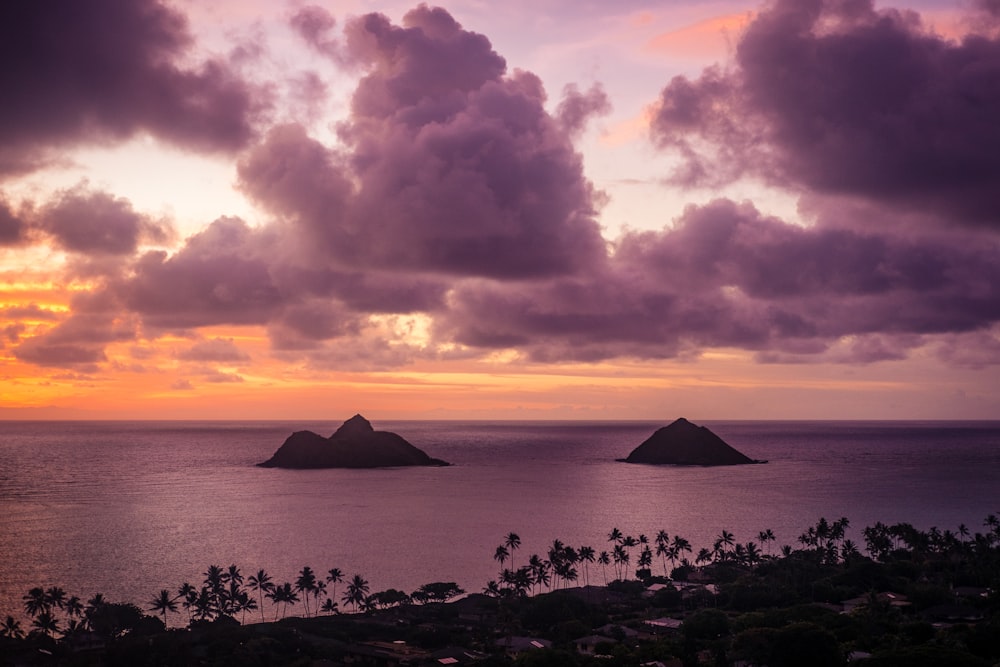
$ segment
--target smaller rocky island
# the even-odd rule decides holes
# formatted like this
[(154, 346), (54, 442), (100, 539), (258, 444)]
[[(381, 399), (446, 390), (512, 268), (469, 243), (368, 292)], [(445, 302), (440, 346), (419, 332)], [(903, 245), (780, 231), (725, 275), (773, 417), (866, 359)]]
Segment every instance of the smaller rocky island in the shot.
[(311, 431), (298, 431), (290, 435), (270, 459), (257, 465), (261, 467), (270, 467), (300, 469), (331, 468), (369, 468), (415, 466), (449, 466), (447, 462), (431, 457), (395, 433), (374, 430), (370, 422), (359, 414), (346, 421), (328, 439)]
[(683, 418), (679, 418), (668, 426), (661, 428), (631, 452), (627, 458), (617, 460), (630, 463), (659, 464), (697, 466), (713, 466), (766, 463), (766, 461), (751, 459), (733, 448), (706, 427), (696, 425)]

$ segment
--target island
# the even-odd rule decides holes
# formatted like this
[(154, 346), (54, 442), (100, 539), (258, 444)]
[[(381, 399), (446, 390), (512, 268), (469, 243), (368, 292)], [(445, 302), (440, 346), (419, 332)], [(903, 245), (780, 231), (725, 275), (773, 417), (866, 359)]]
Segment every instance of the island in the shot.
[(447, 462), (431, 457), (395, 433), (375, 430), (367, 419), (358, 414), (344, 422), (328, 439), (312, 431), (298, 431), (289, 436), (271, 458), (257, 465), (263, 467), (302, 469), (329, 468), (369, 468), (415, 466), (449, 466)]
[(701, 466), (713, 466), (766, 463), (766, 461), (752, 459), (733, 448), (706, 427), (696, 425), (683, 418), (679, 418), (671, 424), (658, 430), (630, 453), (627, 458), (617, 460), (630, 463), (659, 464)]

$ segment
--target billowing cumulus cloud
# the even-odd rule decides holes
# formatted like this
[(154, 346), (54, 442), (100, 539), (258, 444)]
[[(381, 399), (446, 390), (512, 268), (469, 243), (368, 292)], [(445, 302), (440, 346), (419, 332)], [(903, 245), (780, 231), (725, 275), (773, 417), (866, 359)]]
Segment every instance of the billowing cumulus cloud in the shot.
[(714, 184), (747, 175), (805, 192), (865, 198), (897, 209), (934, 210), (942, 223), (1000, 226), (1000, 201), (995, 192), (1000, 177), (1000, 89), (1000, 38), (972, 34), (956, 42), (928, 31), (915, 13), (874, 9), (871, 1), (778, 0), (757, 16), (741, 37), (732, 67), (708, 69), (695, 80), (677, 76), (663, 89), (653, 124), (654, 137), (661, 146), (678, 150), (686, 159), (674, 180), (689, 184)]
[(57, 245), (68, 251), (91, 255), (132, 255), (142, 243), (162, 243), (170, 239), (171, 231), (168, 226), (136, 212), (129, 201), (101, 192), (94, 192), (82, 185), (59, 193), (39, 211), (34, 225), (54, 237)]
[(133, 275), (114, 288), (129, 309), (141, 315), (147, 325), (163, 329), (189, 328), (219, 324), (264, 324), (281, 310), (283, 298), (271, 278), (265, 241), (243, 221), (235, 218), (220, 218), (204, 230), (188, 239), (184, 247), (172, 256), (162, 251), (147, 252), (136, 262)]
[(246, 145), (254, 135), (254, 119), (267, 102), (251, 85), (237, 77), (225, 63), (214, 59), (193, 65), (181, 64), (192, 42), (185, 17), (157, 0), (99, 0), (83, 3), (0, 2), (0, 87), (4, 92), (4, 102), (0, 107), (0, 174), (29, 171), (53, 159), (52, 149), (82, 143), (103, 143), (126, 139), (143, 130), (168, 141), (199, 150), (234, 151)]
[[(545, 88), (533, 73), (509, 69), (485, 36), (465, 30), (444, 10), (419, 6), (398, 25), (379, 13), (348, 19), (342, 30), (325, 10), (308, 6), (291, 17), (291, 27), (313, 47), (361, 76), (333, 140), (295, 121), (271, 127), (242, 151), (237, 162), (238, 187), (265, 215), (257, 226), (234, 217), (220, 217), (171, 252), (147, 249), (169, 231), (122, 199), (80, 186), (23, 211), (0, 205), (0, 244), (40, 235), (90, 264), (69, 264), (68, 274), (98, 276), (95, 292), (73, 302), (70, 316), (26, 328), (12, 314), (8, 347), (23, 361), (88, 371), (105, 362), (107, 346), (182, 331), (198, 340), (174, 356), (199, 366), (189, 373), (200, 382), (240, 381), (206, 364), (252, 363), (229, 338), (199, 339), (198, 327), (253, 324), (267, 332), (275, 356), (313, 369), (384, 368), (426, 359), (512, 349), (539, 363), (623, 358), (692, 358), (713, 347), (750, 350), (764, 363), (870, 363), (902, 359), (919, 347), (954, 365), (977, 367), (998, 363), (1000, 307), (1000, 202), (995, 195), (1000, 151), (997, 43), (983, 33), (952, 42), (924, 30), (915, 14), (873, 9), (869, 2), (777, 1), (760, 13), (740, 39), (733, 64), (669, 81), (659, 97), (652, 133), (657, 145), (684, 157), (674, 180), (689, 185), (721, 184), (752, 176), (798, 196), (810, 227), (763, 214), (755, 205), (717, 198), (652, 231), (633, 230), (606, 241), (597, 223), (602, 196), (587, 179), (574, 142), (591, 118), (611, 108), (603, 87), (567, 87), (553, 114), (548, 112)], [(184, 44), (183, 20), (172, 27), (155, 63), (183, 76), (201, 76), (168, 65)], [(327, 83), (310, 73), (302, 98), (323, 98)], [(161, 131), (146, 116), (124, 116), (123, 127)], [(83, 130), (68, 124), (52, 141), (77, 140)], [(218, 146), (242, 147), (250, 133), (230, 142), (222, 132)], [(157, 5), (137, 4), (161, 18), (175, 16)], [(117, 137), (97, 113), (89, 123)]]
[(338, 127), (345, 149), (328, 148), (295, 125), (275, 128), (239, 165), (242, 189), (264, 207), (294, 223), (339, 268), (518, 278), (571, 272), (600, 259), (604, 247), (595, 218), (595, 192), (583, 175), (582, 162), (561, 124), (544, 110), (545, 94), (540, 81), (528, 72), (506, 73), (506, 64), (484, 36), (463, 30), (446, 11), (421, 7), (406, 14), (403, 26), (394, 26), (385, 16), (374, 14), (354, 19), (346, 25), (346, 54), (367, 69), (352, 97), (350, 117)]
[(521, 348), (538, 360), (611, 358), (620, 356), (671, 357), (714, 347), (731, 347), (759, 351), (762, 360), (775, 361), (834, 351), (833, 360), (863, 362), (902, 357), (906, 349), (923, 344), (921, 336), (981, 330), (1000, 320), (1000, 240), (984, 235), (975, 243), (936, 234), (909, 237), (825, 227), (805, 228), (762, 215), (751, 205), (719, 200), (702, 207), (690, 207), (675, 227), (658, 232), (631, 232), (622, 237), (604, 271), (527, 286), (486, 282), (465, 285), (453, 292), (449, 314), (439, 319), (440, 335), (472, 346)]

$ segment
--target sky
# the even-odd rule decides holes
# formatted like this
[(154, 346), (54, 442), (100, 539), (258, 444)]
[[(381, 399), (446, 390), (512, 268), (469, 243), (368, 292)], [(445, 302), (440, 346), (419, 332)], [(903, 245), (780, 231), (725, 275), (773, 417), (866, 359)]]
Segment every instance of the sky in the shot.
[(344, 419), (357, 412), (373, 419), (986, 419), (1000, 416), (1000, 7), (996, 0), (928, 0), (878, 4), (865, 0), (778, 0), (763, 4), (731, 0), (512, 0), (503, 5), (466, 0), (440, 5), (386, 2), (96, 0), (53, 6), (25, 0), (0, 4), (0, 374), (0, 419)]

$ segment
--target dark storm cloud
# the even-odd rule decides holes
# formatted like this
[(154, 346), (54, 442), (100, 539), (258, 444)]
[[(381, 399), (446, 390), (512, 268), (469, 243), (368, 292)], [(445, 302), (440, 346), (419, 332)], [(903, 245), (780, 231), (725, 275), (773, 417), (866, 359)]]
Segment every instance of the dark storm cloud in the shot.
[(338, 127), (345, 151), (330, 150), (295, 125), (276, 128), (239, 164), (242, 188), (261, 205), (297, 224), (334, 264), (342, 268), (518, 278), (565, 273), (588, 265), (603, 256), (603, 242), (594, 218), (595, 197), (566, 131), (544, 110), (545, 94), (539, 79), (522, 71), (505, 77), (506, 65), (484, 36), (463, 30), (446, 11), (422, 6), (407, 14), (401, 27), (379, 14), (369, 14), (347, 23), (345, 53), (367, 69), (352, 97), (350, 117)]
[[(659, 145), (677, 149), (688, 159), (675, 178), (689, 184), (711, 184), (745, 175), (762, 177), (776, 184), (827, 194), (863, 197), (902, 209), (931, 209), (951, 220), (997, 226), (1000, 222), (1000, 201), (996, 186), (1000, 175), (1000, 39), (973, 34), (955, 42), (925, 30), (916, 14), (888, 9), (875, 11), (870, 1), (778, 0), (758, 15), (741, 37), (733, 66), (728, 70), (710, 69), (694, 80), (678, 76), (663, 90), (652, 130)], [(698, 142), (707, 142), (713, 150), (699, 153)]]
[(808, 229), (761, 215), (752, 205), (720, 200), (703, 207), (690, 207), (675, 228), (657, 232), (631, 232), (619, 239), (616, 250), (605, 270), (585, 276), (558, 279), (529, 286), (482, 281), (461, 286), (451, 295), (451, 311), (439, 319), (439, 335), (481, 348), (520, 347), (539, 360), (612, 358), (617, 356), (670, 357), (710, 347), (734, 347), (771, 353), (762, 360), (779, 360), (775, 354), (818, 355), (845, 337), (856, 337), (838, 360), (860, 362), (898, 358), (925, 335), (982, 330), (1000, 319), (1000, 242), (984, 234), (975, 243), (938, 235), (907, 237), (819, 227)]
[(49, 149), (80, 143), (125, 140), (141, 129), (168, 141), (199, 150), (234, 151), (252, 140), (254, 116), (262, 110), (263, 101), (253, 87), (235, 75), (225, 63), (213, 59), (189, 68), (177, 64), (192, 44), (185, 17), (157, 0), (104, 0), (52, 3), (16, 0), (0, 3), (0, 87), (5, 93), (0, 110), (0, 173), (29, 171), (53, 159)]

